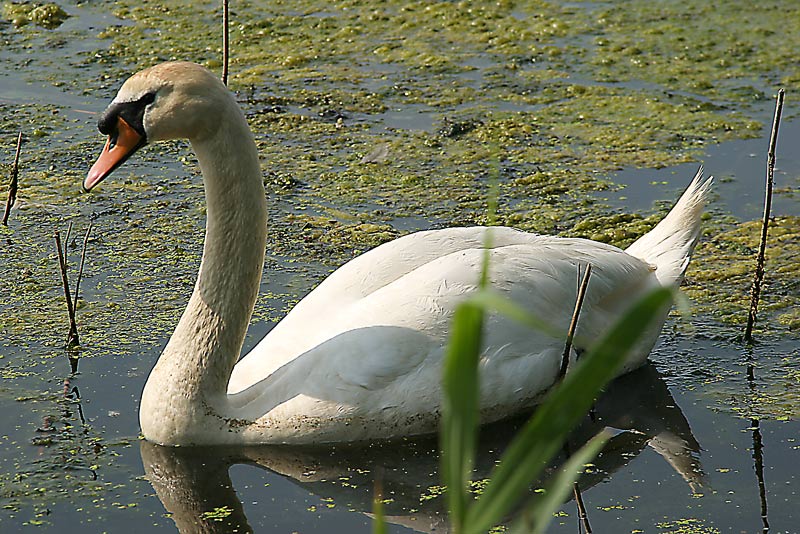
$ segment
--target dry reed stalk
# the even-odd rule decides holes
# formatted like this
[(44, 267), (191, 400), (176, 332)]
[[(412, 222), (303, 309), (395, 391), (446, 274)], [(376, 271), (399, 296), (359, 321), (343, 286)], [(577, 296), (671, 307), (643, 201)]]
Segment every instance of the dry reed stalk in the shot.
[(771, 207), (774, 182), (775, 155), (778, 133), (785, 92), (782, 87), (777, 93), (776, 105), (768, 149), (764, 209), (760, 244), (753, 281), (751, 287), (751, 299), (744, 337), (744, 341), (748, 343), (752, 342), (752, 331), (756, 320), (758, 305), (764, 273), (765, 253)]
[(229, 59), (229, 0), (223, 0), (223, 61), (222, 82), (227, 86)]
[(579, 530), (582, 526), (587, 534), (591, 534), (592, 530), (589, 521), (587, 512), (583, 501), (581, 492), (577, 480), (573, 484), (573, 495), (577, 506), (579, 519)]
[(60, 233), (56, 230), (55, 233), (55, 239), (58, 253), (59, 265), (65, 298), (67, 305), (70, 323), (70, 327), (65, 346), (69, 349), (79, 346), (79, 339), (75, 317), (75, 312), (70, 294), (67, 272), (65, 254), (62, 248)]
[(69, 223), (64, 241), (64, 256), (65, 260), (64, 263), (65, 267), (67, 266), (66, 257), (66, 253), (67, 247), (69, 243), (70, 238), (72, 229), (74, 224), (70, 221)]
[[(592, 264), (587, 264), (585, 272), (579, 286), (574, 310), (569, 327), (566, 340), (559, 374), (559, 378), (563, 378), (566, 374), (569, 362), (569, 355), (577, 325), (578, 319), (586, 292), (592, 268)], [(580, 266), (578, 269), (578, 275), (580, 278)]]
[(18, 167), (21, 148), (22, 134), (21, 130), (18, 135), (15, 154), (11, 170), (11, 178), (9, 184), (8, 194), (2, 223), (7, 226), (7, 222), (10, 215), (11, 208), (15, 205), (18, 188)]
[(73, 309), (75, 310), (77, 309), (79, 290), (85, 261), (86, 251), (87, 246), (90, 233), (92, 229), (92, 222), (90, 221), (85, 234), (83, 241), (81, 257), (79, 267), (78, 275), (76, 283), (74, 296)]

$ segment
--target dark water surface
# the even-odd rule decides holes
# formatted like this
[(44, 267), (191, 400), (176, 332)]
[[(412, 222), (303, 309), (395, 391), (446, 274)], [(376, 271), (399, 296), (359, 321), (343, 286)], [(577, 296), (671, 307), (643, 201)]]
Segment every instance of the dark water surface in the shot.
[[(14, 334), (0, 346), (0, 532), (175, 532), (263, 532), (342, 533), (371, 531), (372, 495), (380, 484), (391, 532), (448, 532), (438, 472), (435, 439), (415, 439), (395, 443), (317, 449), (284, 447), (167, 449), (140, 441), (137, 413), (141, 389), (169, 334), (176, 305), (166, 302), (149, 325), (138, 315), (128, 334), (96, 343), (83, 352), (76, 375), (45, 321), (36, 335)], [(588, 518), (595, 532), (800, 533), (800, 422), (796, 419), (800, 353), (797, 332), (780, 338), (767, 336), (749, 352), (734, 339), (739, 330), (702, 315), (688, 322), (671, 316), (647, 366), (616, 381), (597, 405), (597, 422), (587, 420), (568, 445), (574, 449), (604, 425), (614, 429), (615, 436), (581, 482)], [(0, 101), (6, 111), (44, 104), (55, 106), (71, 126), (63, 132), (53, 132), (41, 142), (41, 151), (51, 151), (54, 181), (71, 171), (69, 199), (77, 195), (80, 179), (100, 147), (93, 114), (105, 108), (110, 89), (104, 85), (77, 95), (12, 72), (0, 72)], [(767, 132), (759, 138), (706, 145), (702, 160), (708, 172), (718, 177), (712, 212), (744, 221), (760, 218)], [(144, 155), (136, 163), (139, 176), (177, 173), (182, 178), (168, 188), (161, 181), (121, 205), (111, 205), (107, 193), (78, 209), (85, 218), (109, 209), (125, 224), (102, 232), (94, 246), (112, 248), (115, 231), (126, 232), (138, 224), (157, 228), (158, 221), (132, 207), (138, 200), (155, 198), (172, 205), (159, 215), (171, 219), (175, 206), (187, 213), (185, 225), (200, 235), (204, 216), (197, 204), (199, 184), (188, 176), (194, 169)], [(3, 323), (32, 316), (41, 305), (63, 314), (50, 246), (27, 239), (38, 228), (57, 227), (66, 215), (58, 203), (21, 195), (20, 208), (12, 217), (12, 232), (1, 235), (0, 260), (30, 246), (31, 270), (43, 269), (49, 285), (27, 304), (0, 302)], [(291, 257), (278, 252), (268, 257), (269, 276), (262, 284), (262, 292), (271, 303), (252, 325), (245, 348), (253, 346), (296, 299), (309, 291), (332, 267), (320, 257)], [(698, 164), (687, 163), (662, 169), (626, 169), (607, 178), (625, 188), (597, 194), (616, 208), (647, 213), (660, 201), (675, 199)], [(800, 121), (794, 116), (782, 125), (776, 177), (785, 190), (775, 198), (774, 215), (800, 215), (797, 191), (800, 168)], [(160, 248), (119, 277), (89, 270), (82, 299), (107, 306), (133, 290), (133, 279), (145, 280), (142, 264), (162, 261)], [(521, 421), (515, 419), (485, 429), (476, 478), (484, 478)], [(378, 117), (378, 127), (430, 131), (440, 119), (423, 107), (408, 110), (388, 110)], [(199, 244), (195, 243), (169, 283), (181, 300), (188, 296), (199, 259)], [(102, 27), (117, 20), (84, 6), (61, 30)], [(553, 522), (551, 532), (579, 532), (576, 506), (570, 499)], [(274, 198), (271, 211), (282, 216), (307, 210), (300, 191), (293, 199)], [(91, 38), (58, 47), (66, 62), (85, 58), (95, 44)], [(396, 230), (407, 231), (442, 223), (402, 215), (391, 223)], [(27, 284), (26, 266), (0, 264), (7, 284)], [(57, 151), (85, 143), (85, 155), (61, 161)], [(765, 104), (753, 112), (764, 124), (771, 120), (771, 108)], [(3, 162), (7, 162), (8, 145), (17, 132), (3, 131)], [(124, 306), (115, 319), (123, 324), (133, 312)], [(31, 52), (46, 67), (47, 49)], [(87, 326), (89, 339), (103, 339)], [(3, 51), (0, 59), (8, 59), (15, 52)]]

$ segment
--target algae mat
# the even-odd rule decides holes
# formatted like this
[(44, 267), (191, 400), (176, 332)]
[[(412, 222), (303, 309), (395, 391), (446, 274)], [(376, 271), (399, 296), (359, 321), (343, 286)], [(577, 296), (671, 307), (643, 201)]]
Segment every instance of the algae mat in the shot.
[[(235, 2), (231, 7), (231, 83), (257, 136), (270, 200), (269, 257), (248, 347), (329, 271), (359, 252), (412, 230), (485, 222), (490, 184), (498, 183), (498, 221), (530, 231), (588, 237), (624, 246), (655, 224), (701, 162), (717, 177), (718, 198), (710, 208), (703, 239), (687, 276), (686, 291), (694, 304), (694, 320), (672, 319), (653, 358), (705, 451), (698, 455), (714, 485), (700, 497), (654, 453), (659, 440), (625, 453), (636, 461), (606, 468), (607, 482), (587, 493), (595, 526), (624, 524), (624, 530), (714, 532), (745, 524), (750, 531), (761, 526), (758, 486), (750, 476), (753, 420), (762, 422), (772, 528), (793, 524), (789, 502), (795, 493), (798, 365), (798, 161), (790, 151), (800, 138), (796, 132), (800, 8), (793, 2), (769, 2), (745, 8), (735, 2), (636, 2), (618, 3), (318, 2)], [(136, 413), (140, 389), (191, 290), (199, 260), (204, 210), (195, 162), (185, 142), (146, 149), (91, 195), (80, 194), (79, 183), (103, 143), (92, 124), (127, 74), (158, 61), (189, 58), (221, 72), (220, 15), (216, 5), (173, 2), (64, 3), (5, 3), (0, 24), (0, 200), (4, 200), (17, 132), (23, 130), (19, 200), (7, 228), (0, 228), (0, 396), (4, 407), (0, 435), (0, 526), (5, 533), (30, 526), (115, 531), (129, 527), (170, 530), (179, 512), (168, 517), (142, 473), (151, 452), (139, 451)], [(240, 500), (212, 490), (207, 504), (184, 513), (206, 525), (234, 525), (244, 516), (256, 530), (367, 531), (369, 505), (369, 475), (381, 461), (372, 460), (324, 483), (307, 474), (299, 487), (274, 474), (232, 467), (234, 481), (252, 489)], [(779, 143), (778, 192), (758, 344), (751, 356), (758, 381), (747, 383), (747, 353), (733, 340), (740, 331), (757, 231), (757, 189), (764, 176), (736, 163), (738, 154), (762, 160), (776, 87), (786, 87), (785, 132)], [(90, 219), (94, 225), (78, 308), (82, 347), (77, 374), (71, 374), (63, 346), (66, 323), (51, 234), (74, 223), (67, 254), (74, 278), (83, 234)], [(417, 461), (419, 471), (387, 507), (405, 524), (430, 531), (442, 505), (428, 463)], [(572, 528), (576, 512), (566, 504), (554, 528)], [(288, 460), (275, 454), (267, 464), (289, 477)], [(312, 454), (306, 462), (327, 465)]]

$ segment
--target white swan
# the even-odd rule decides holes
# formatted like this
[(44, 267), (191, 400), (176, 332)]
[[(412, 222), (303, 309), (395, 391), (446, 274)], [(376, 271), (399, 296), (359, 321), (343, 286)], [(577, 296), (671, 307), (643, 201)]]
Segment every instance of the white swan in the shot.
[[(441, 403), (440, 376), (443, 353), (454, 305), (477, 288), (486, 228), (455, 228), (410, 234), (357, 257), (333, 273), (295, 307), (250, 353), (237, 362), (259, 287), (264, 260), (267, 210), (258, 153), (244, 116), (229, 91), (210, 71), (192, 63), (160, 64), (130, 77), (99, 121), (99, 130), (110, 138), (84, 182), (84, 190), (90, 190), (146, 142), (188, 137), (203, 171), (207, 208), (207, 224), (203, 256), (195, 288), (181, 319), (149, 377), (142, 395), (140, 421), (144, 437), (159, 444), (178, 445), (233, 443), (313, 443), (385, 438), (436, 431)], [(596, 339), (630, 304), (651, 287), (680, 283), (698, 235), (699, 221), (710, 182), (699, 173), (666, 219), (626, 250), (587, 240), (539, 236), (504, 227), (491, 228), (490, 277), (492, 288), (566, 331), (575, 298), (577, 265), (591, 263), (594, 269), (577, 331), (581, 339)], [(481, 362), (481, 420), (496, 420), (531, 405), (556, 379), (565, 339), (532, 331), (500, 316), (487, 319), (485, 349)], [(648, 334), (624, 369), (631, 370), (646, 359), (664, 320)]]

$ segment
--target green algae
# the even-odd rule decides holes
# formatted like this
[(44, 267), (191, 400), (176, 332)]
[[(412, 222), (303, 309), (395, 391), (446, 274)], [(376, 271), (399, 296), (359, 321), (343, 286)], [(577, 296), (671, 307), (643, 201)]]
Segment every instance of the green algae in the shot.
[(757, 77), (765, 75), (769, 82), (786, 86), (795, 86), (800, 80), (800, 68), (794, 58), (797, 44), (793, 38), (784, 39), (785, 35), (800, 31), (800, 8), (797, 4), (777, 2), (759, 4), (742, 16), (741, 6), (731, 3), (688, 2), (679, 4), (662, 1), (638, 2), (633, 5), (606, 5), (594, 13), (596, 35), (590, 65), (593, 75), (602, 80), (621, 80), (642, 79), (669, 86), (674, 89), (745, 104), (767, 98)]
[[(489, 182), (496, 177), (500, 191), (498, 222), (531, 231), (589, 238), (624, 246), (653, 226), (664, 212), (622, 213), (592, 195), (613, 188), (608, 175), (628, 167), (663, 167), (701, 159), (709, 144), (761, 135), (762, 110), (775, 83), (797, 86), (799, 69), (793, 61), (800, 37), (793, 4), (758, 7), (751, 22), (726, 5), (711, 10), (701, 3), (552, 4), (383, 3), (379, 6), (352, 1), (326, 5), (303, 1), (271, 4), (239, 3), (233, 13), (231, 81), (256, 133), (271, 199), (267, 275), (253, 320), (276, 322), (307, 289), (352, 255), (409, 231), (395, 221), (410, 220), (419, 228), (485, 222)], [(79, 193), (80, 181), (103, 140), (64, 106), (12, 106), (0, 101), (2, 156), (4, 163), (19, 128), (26, 131), (20, 205), (1, 234), (0, 292), (3, 296), (3, 381), (23, 401), (62, 408), (59, 396), (39, 398), (35, 393), (54, 384), (32, 382), (37, 376), (58, 377), (52, 361), (60, 357), (66, 323), (51, 234), (72, 220), (79, 236), (91, 217), (97, 226), (90, 247), (79, 321), (85, 358), (116, 357), (142, 368), (141, 354), (155, 352), (173, 327), (191, 291), (199, 261), (204, 210), (196, 166), (184, 142), (144, 150), (89, 196)], [(102, 5), (121, 19), (98, 34), (38, 30), (32, 25), (3, 36), (14, 59), (1, 59), (29, 79), (42, 79), (71, 93), (107, 98), (130, 72), (166, 59), (192, 59), (220, 71), (219, 15), (211, 5), (126, 0)], [(701, 313), (730, 335), (745, 313), (758, 227), (756, 221), (718, 221), (715, 214), (687, 274), (686, 290)], [(20, 463), (21, 479), (2, 473), (3, 503), (34, 501), (42, 511), (52, 499), (72, 499), (83, 490), (95, 498), (97, 510), (111, 503), (113, 490), (64, 475), (42, 484), (61, 468), (57, 458), (68, 457), (82, 470), (97, 464), (115, 470), (114, 447), (96, 449), (66, 422), (73, 430), (38, 441), (50, 463)], [(798, 219), (778, 218), (772, 230), (758, 336), (795, 338), (798, 324), (796, 273)], [(715, 403), (746, 417), (796, 418), (796, 359), (787, 358), (756, 396), (729, 397), (743, 390), (736, 381)], [(387, 124), (390, 112), (418, 113), (429, 120), (406, 127)], [(65, 48), (64, 41), (98, 37), (97, 49), (75, 52)], [(659, 525), (660, 530), (708, 532), (710, 527), (669, 522)], [(362, 161), (378, 144), (388, 147), (381, 162)], [(72, 239), (68, 249), (73, 274), (78, 245)], [(768, 28), (788, 28), (777, 40)], [(30, 432), (14, 447), (29, 447)], [(44, 59), (36, 50), (60, 51)]]
[[(249, 113), (253, 129), (270, 134), (269, 142), (259, 141), (271, 174), (306, 183), (323, 202), (390, 204), (395, 215), (458, 223), (480, 219), (485, 189), (479, 178), (484, 171), (488, 145), (504, 147), (498, 156), (505, 165), (535, 165), (554, 176), (552, 187), (533, 192), (523, 177), (514, 179), (502, 195), (516, 209), (500, 213), (500, 219), (530, 230), (602, 237), (610, 226), (589, 232), (590, 218), (603, 225), (601, 206), (580, 206), (574, 197), (603, 186), (596, 175), (628, 166), (664, 166), (697, 159), (706, 143), (757, 135), (760, 125), (742, 114), (694, 96), (566, 81), (570, 72), (527, 67), (537, 61), (564, 69), (566, 64), (555, 50), (563, 40), (590, 31), (593, 14), (575, 8), (536, 3), (522, 12), (510, 4), (501, 3), (488, 7), (442, 4), (385, 5), (376, 10), (357, 3), (338, 4), (326, 17), (313, 16), (320, 9), (300, 3), (288, 14), (278, 6), (254, 18), (252, 4), (241, 7), (233, 34), (232, 87), (257, 87), (246, 104), (254, 110), (283, 106), (298, 107), (311, 113)], [(110, 52), (143, 65), (168, 57), (216, 57), (215, 35), (204, 28), (191, 43), (169, 28), (176, 16), (209, 21), (210, 14), (198, 7), (182, 9), (119, 4), (118, 17), (136, 22), (134, 28), (112, 27), (103, 34), (112, 40)], [(474, 126), (454, 139), (433, 132), (393, 131), (383, 136), (391, 148), (390, 165), (357, 166), (357, 161), (374, 146), (373, 116), (387, 109), (412, 106), (454, 111), (442, 121)], [(502, 101), (539, 106), (535, 112), (504, 112), (476, 107), (477, 94), (483, 102)], [(603, 238), (616, 244), (634, 236), (635, 228)], [(313, 117), (330, 110), (344, 114), (334, 123)], [(309, 154), (311, 146), (325, 146), (325, 154)], [(486, 83), (468, 77), (477, 69)], [(402, 79), (410, 71), (415, 77), (414, 84)], [(429, 180), (431, 168), (437, 170), (434, 181)], [(452, 51), (444, 59), (440, 50)]]
[(314, 216), (304, 215), (291, 215), (286, 219), (291, 223), (298, 225), (302, 228), (302, 236), (304, 240), (323, 243), (333, 246), (341, 246), (346, 244), (346, 251), (366, 251), (383, 243), (399, 237), (399, 233), (390, 225), (364, 222), (341, 223), (339, 219), (323, 215)]
[[(0, 441), (5, 449), (17, 451), (12, 468), (0, 472), (0, 499), (5, 515), (12, 518), (23, 508), (34, 508), (35, 517), (47, 516), (55, 500), (94, 500), (94, 513), (102, 515), (104, 495), (115, 489), (101, 476), (106, 469), (113, 468), (121, 448), (131, 446), (124, 442), (107, 442), (101, 432), (83, 420), (79, 399), (72, 393), (59, 394), (40, 392), (35, 396), (17, 400), (28, 404), (28, 409), (40, 419), (35, 431), (26, 436), (24, 432), (11, 437), (7, 435), (0, 436)], [(39, 453), (33, 461), (24, 462), (26, 449), (35, 446)]]
[(212, 510), (202, 512), (201, 517), (199, 517), (203, 520), (210, 520), (218, 522), (222, 521), (233, 513), (232, 509), (226, 506), (217, 507)]
[[(730, 325), (741, 325), (746, 317), (750, 302), (749, 291), (755, 267), (755, 259), (759, 244), (761, 222), (749, 221), (723, 229), (708, 231), (698, 246), (683, 287), (700, 311), (712, 314)], [(770, 224), (768, 244), (766, 251), (766, 271), (759, 308), (758, 328), (762, 331), (782, 332), (786, 334), (799, 331), (796, 311), (800, 306), (800, 296), (797, 263), (800, 252), (800, 217), (775, 217)]]
[(684, 518), (675, 520), (658, 522), (655, 526), (664, 534), (719, 534), (720, 530), (701, 519), (695, 518)]
[(53, 3), (43, 4), (38, 4), (27, 2), (7, 2), (3, 4), (2, 14), (4, 18), (10, 22), (16, 27), (20, 27), (32, 23), (47, 29), (54, 29), (60, 26), (70, 15), (58, 5)]

